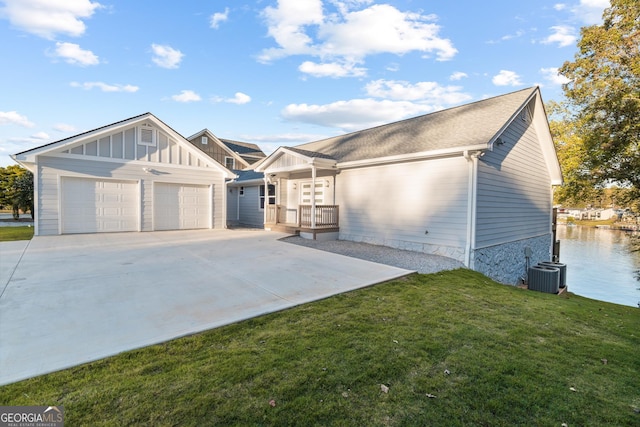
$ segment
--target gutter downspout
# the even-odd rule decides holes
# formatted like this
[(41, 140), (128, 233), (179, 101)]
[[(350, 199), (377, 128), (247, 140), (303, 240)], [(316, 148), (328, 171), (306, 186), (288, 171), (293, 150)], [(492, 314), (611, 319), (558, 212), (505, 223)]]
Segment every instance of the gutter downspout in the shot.
[(311, 211), (312, 215), (311, 220), (311, 227), (314, 231), (315, 230), (316, 226), (316, 205), (315, 192), (316, 172), (316, 168), (314, 164), (311, 165), (312, 177), (311, 202)]
[(467, 227), (467, 231), (464, 263), (466, 267), (473, 270), (474, 268), (474, 259), (473, 254), (476, 244), (476, 216), (477, 186), (477, 176), (479, 152), (470, 152), (466, 149), (463, 154), (464, 158), (467, 160), (469, 168), (468, 187)]

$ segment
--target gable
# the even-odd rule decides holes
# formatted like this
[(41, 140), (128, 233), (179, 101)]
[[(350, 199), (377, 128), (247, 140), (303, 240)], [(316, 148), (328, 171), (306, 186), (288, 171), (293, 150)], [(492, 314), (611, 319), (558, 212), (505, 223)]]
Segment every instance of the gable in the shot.
[(197, 150), (180, 135), (151, 114), (149, 113), (109, 125), (14, 155), (14, 159), (22, 164), (33, 164), (36, 160), (36, 156), (43, 155), (67, 158), (119, 162), (128, 162), (132, 161), (204, 168), (214, 167), (223, 170), (226, 176), (233, 176), (228, 170)]
[(188, 140), (192, 145), (222, 165), (227, 165), (227, 159), (233, 159), (234, 169), (242, 169), (249, 166), (250, 163), (227, 146), (222, 140), (218, 138), (212, 133), (208, 129), (204, 129), (196, 134), (189, 137)]

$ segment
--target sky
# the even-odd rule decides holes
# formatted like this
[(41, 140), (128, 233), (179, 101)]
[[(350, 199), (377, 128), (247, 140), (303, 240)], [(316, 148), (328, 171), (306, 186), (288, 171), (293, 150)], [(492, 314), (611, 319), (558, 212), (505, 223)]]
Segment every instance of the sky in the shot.
[(256, 143), (268, 154), (280, 146), (291, 146), (417, 116), (533, 86), (540, 86), (544, 102), (563, 100), (561, 84), (567, 81), (556, 70), (576, 55), (581, 26), (599, 24), (609, 0), (519, 1), (313, 0), (188, 0), (163, 2), (147, 0), (0, 0), (0, 166), (15, 164), (10, 155), (151, 111), (185, 138), (206, 128), (220, 138)]

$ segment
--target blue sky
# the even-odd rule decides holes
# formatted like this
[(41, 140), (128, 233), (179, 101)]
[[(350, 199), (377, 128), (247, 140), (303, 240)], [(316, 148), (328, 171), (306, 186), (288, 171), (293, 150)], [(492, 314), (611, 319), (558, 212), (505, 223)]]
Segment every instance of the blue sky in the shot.
[(536, 85), (540, 85), (544, 101), (562, 100), (561, 77), (556, 69), (575, 56), (580, 27), (599, 23), (609, 0), (584, 0), (519, 2), (498, 0), (488, 1), (259, 0), (255, 1), (184, 0), (178, 3), (140, 0), (0, 0), (0, 166), (14, 164), (9, 155), (150, 111), (187, 138), (205, 127), (219, 137), (257, 143), (268, 153), (282, 145), (294, 145), (431, 112)]

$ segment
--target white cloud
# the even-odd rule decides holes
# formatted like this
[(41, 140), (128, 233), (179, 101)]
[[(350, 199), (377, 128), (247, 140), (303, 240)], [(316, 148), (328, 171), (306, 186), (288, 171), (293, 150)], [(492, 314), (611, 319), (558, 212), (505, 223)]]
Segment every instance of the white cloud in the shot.
[(68, 133), (76, 131), (76, 130), (75, 126), (63, 123), (59, 123), (55, 125), (54, 124), (53, 129), (56, 131), (61, 132)]
[(184, 103), (201, 101), (201, 99), (200, 95), (191, 90), (182, 90), (179, 95), (174, 95), (170, 98), (175, 101)]
[(567, 5), (563, 3), (556, 3), (558, 4), (554, 4), (553, 9), (557, 11), (561, 11), (567, 9)]
[(516, 73), (512, 71), (505, 70), (501, 70), (498, 75), (494, 76), (492, 79), (493, 84), (497, 86), (518, 86), (523, 84), (520, 80), (520, 76)]
[(262, 15), (266, 20), (268, 27), (268, 33), (276, 42), (281, 47), (265, 50), (259, 59), (266, 62), (271, 60), (286, 56), (300, 54), (308, 54), (312, 52), (310, 45), (312, 42), (312, 38), (305, 33), (306, 26), (323, 24), (322, 0), (309, 0), (305, 1), (295, 0), (278, 0), (278, 5), (276, 8), (269, 6), (263, 10)]
[(251, 97), (241, 92), (236, 92), (234, 97), (232, 98), (215, 97), (211, 98), (212, 103), (213, 102), (223, 102), (235, 104), (240, 105), (249, 103), (251, 101)]
[(577, 39), (576, 32), (575, 28), (570, 26), (561, 25), (551, 27), (552, 33), (546, 39), (542, 40), (542, 44), (548, 44), (557, 43), (558, 47), (562, 47), (571, 46), (575, 44)]
[(560, 85), (568, 83), (571, 80), (560, 74), (557, 67), (551, 67), (549, 68), (540, 68), (540, 72), (544, 77), (547, 80), (556, 85)]
[(406, 101), (399, 101), (364, 99), (353, 99), (346, 101), (339, 101), (324, 105), (290, 104), (281, 112), (282, 117), (287, 120), (307, 123), (324, 126), (334, 127), (350, 131), (366, 128), (400, 120), (408, 117), (433, 112), (435, 107)]
[(103, 7), (99, 3), (88, 0), (4, 0), (4, 8), (0, 9), (0, 16), (6, 16), (13, 26), (25, 31), (47, 39), (54, 39), (57, 34), (62, 34), (75, 37), (83, 35), (86, 29), (83, 19), (91, 17), (97, 8)]
[(241, 92), (237, 92), (234, 97), (235, 98), (227, 99), (226, 102), (240, 105), (243, 104), (249, 103), (251, 101), (251, 97)]
[(299, 70), (305, 74), (309, 74), (315, 77), (360, 77), (366, 75), (366, 68), (356, 67), (355, 64), (343, 64), (335, 62), (333, 63), (322, 63), (320, 64), (309, 61), (305, 61), (299, 66)]
[(84, 50), (77, 44), (65, 42), (57, 42), (54, 54), (54, 56), (64, 59), (68, 64), (83, 66), (96, 65), (100, 63), (99, 57), (89, 50)]
[(30, 128), (35, 127), (35, 124), (28, 120), (26, 116), (22, 115), (15, 111), (10, 111), (6, 112), (0, 111), (0, 125), (7, 125), (12, 124)]
[(40, 144), (44, 141), (50, 139), (50, 136), (45, 132), (40, 131), (28, 137), (12, 137), (7, 139), (8, 142), (23, 143)]
[(152, 44), (151, 47), (154, 55), (152, 61), (157, 65), (163, 68), (172, 69), (178, 68), (179, 65), (184, 55), (182, 52), (167, 45)]
[(443, 108), (440, 105), (449, 105), (462, 103), (473, 98), (469, 95), (461, 91), (461, 86), (441, 86), (435, 82), (420, 82), (413, 84), (404, 81), (384, 80), (382, 79), (369, 82), (365, 87), (366, 91), (369, 96), (399, 101), (418, 101), (423, 104), (429, 104), (435, 109)]
[(348, 13), (341, 22), (329, 21), (319, 29), (320, 37), (326, 40), (321, 49), (322, 54), (342, 55), (346, 57), (361, 58), (368, 55), (383, 53), (405, 54), (412, 51), (435, 52), (438, 60), (450, 60), (457, 52), (449, 40), (438, 37), (440, 27), (433, 22), (437, 19), (434, 15), (425, 15), (409, 12), (402, 12), (392, 6), (385, 4), (376, 4), (366, 9)]
[(450, 75), (449, 80), (454, 81), (458, 81), (464, 78), (467, 78), (468, 76), (466, 73), (462, 72), (454, 72), (454, 73)]
[[(335, 64), (353, 64), (362, 63), (367, 56), (382, 53), (390, 53), (400, 55), (415, 51), (434, 54), (439, 61), (450, 60), (457, 52), (450, 40), (439, 37), (440, 27), (435, 23), (437, 16), (411, 12), (403, 12), (387, 4), (377, 4), (358, 10), (351, 9), (371, 4), (371, 1), (329, 1), (337, 10), (324, 16), (322, 0), (279, 0), (277, 7), (264, 8), (263, 15), (268, 26), (268, 32), (278, 46), (263, 50), (258, 59), (262, 62), (269, 62), (283, 57), (295, 55), (308, 55), (322, 59), (320, 65), (309, 61), (304, 63), (302, 69), (312, 69), (312, 74), (336, 77), (345, 72), (345, 68), (336, 67)], [(337, 70), (331, 73), (324, 64), (331, 64)], [(350, 77), (359, 73), (345, 73)]]
[(80, 88), (87, 90), (90, 90), (94, 88), (98, 88), (104, 92), (126, 92), (133, 93), (138, 91), (140, 87), (132, 85), (114, 84), (109, 84), (101, 82), (87, 82), (81, 83), (75, 82), (71, 82), (69, 86)]
[(220, 23), (228, 20), (229, 10), (229, 8), (225, 8), (225, 12), (217, 12), (210, 16), (210, 27), (215, 29), (219, 28)]
[(40, 131), (42, 132), (38, 132), (30, 136), (35, 140), (46, 140), (50, 138), (50, 137), (46, 132)]
[(610, 0), (580, 0), (579, 4), (572, 8), (571, 10), (575, 17), (579, 19), (582, 25), (589, 25), (600, 24), (602, 21), (602, 16), (604, 9), (610, 7)]

